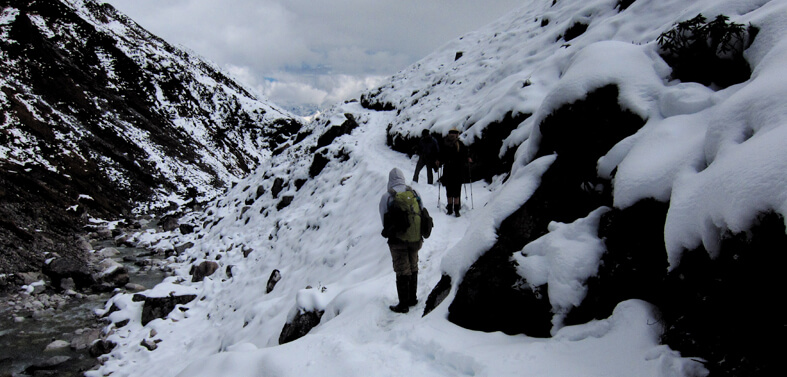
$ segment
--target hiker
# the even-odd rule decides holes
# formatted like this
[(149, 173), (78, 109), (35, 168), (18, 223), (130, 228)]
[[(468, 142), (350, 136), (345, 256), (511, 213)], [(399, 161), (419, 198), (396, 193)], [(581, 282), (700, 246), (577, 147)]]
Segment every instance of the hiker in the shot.
[(440, 150), (440, 154), (437, 162), (437, 166), (442, 165), (443, 171), (441, 181), (445, 187), (447, 200), (447, 213), (450, 215), (454, 213), (456, 217), (460, 217), (460, 210), (461, 204), (460, 200), (461, 190), (461, 186), (463, 182), (463, 174), (467, 169), (465, 163), (471, 163), (472, 159), (468, 157), (467, 147), (459, 140), (459, 132), (456, 128), (452, 128), (448, 133)]
[(432, 137), (427, 129), (424, 129), (418, 145), (418, 152), (419, 158), (415, 170), (413, 178), (413, 182), (418, 182), (420, 171), (425, 165), (427, 168), (427, 176), (428, 184), (433, 184), (433, 170), (436, 170), (436, 159), (439, 153), (439, 145), (436, 139)]
[[(417, 289), (418, 259), (418, 252), (423, 243), (421, 232), (420, 216), (414, 216), (415, 221), (402, 220), (410, 225), (405, 229), (401, 229), (401, 221), (395, 219), (399, 213), (397, 205), (406, 201), (413, 206), (418, 206), (417, 211), (420, 215), (423, 206), (420, 197), (412, 188), (406, 185), (404, 173), (399, 169), (394, 167), (389, 173), (388, 190), (382, 196), (379, 206), (379, 210), (383, 224), (383, 230), (382, 235), (388, 239), (388, 244), (392, 258), (394, 271), (396, 275), (396, 285), (399, 303), (389, 307), (392, 311), (400, 313), (407, 313), (410, 307), (416, 305), (417, 301), (416, 294)], [(403, 192), (405, 195), (396, 195)]]

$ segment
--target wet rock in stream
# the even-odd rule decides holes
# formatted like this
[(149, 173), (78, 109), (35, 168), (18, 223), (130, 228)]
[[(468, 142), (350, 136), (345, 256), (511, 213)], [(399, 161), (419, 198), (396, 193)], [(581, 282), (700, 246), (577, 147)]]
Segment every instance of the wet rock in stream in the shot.
[[(97, 317), (97, 312), (114, 293), (124, 290), (128, 292), (141, 292), (160, 282), (167, 274), (167, 261), (159, 260), (163, 255), (151, 252), (147, 257), (142, 256), (147, 250), (135, 247), (127, 247), (116, 240), (133, 240), (116, 231), (97, 229), (87, 238), (93, 243), (82, 247), (92, 250), (88, 253), (89, 261), (80, 261), (53, 253), (42, 270), (2, 275), (3, 293), (0, 297), (0, 351), (0, 376), (22, 375), (37, 376), (80, 376), (98, 364), (97, 357), (111, 352), (115, 344), (107, 340), (102, 328), (106, 327), (106, 319)], [(116, 323), (114, 327), (122, 327), (123, 323)]]

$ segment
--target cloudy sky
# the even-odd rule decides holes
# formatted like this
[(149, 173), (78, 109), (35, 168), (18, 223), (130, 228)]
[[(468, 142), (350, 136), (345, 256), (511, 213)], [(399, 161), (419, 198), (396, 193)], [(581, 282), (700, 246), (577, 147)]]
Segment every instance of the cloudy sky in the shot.
[(153, 33), (176, 45), (181, 45), (215, 62), (238, 79), (282, 106), (329, 105), (358, 95), (361, 90), (375, 86), (383, 78), (391, 75), (420, 59), (450, 40), (493, 21), (521, 4), (521, 0), (105, 0)]

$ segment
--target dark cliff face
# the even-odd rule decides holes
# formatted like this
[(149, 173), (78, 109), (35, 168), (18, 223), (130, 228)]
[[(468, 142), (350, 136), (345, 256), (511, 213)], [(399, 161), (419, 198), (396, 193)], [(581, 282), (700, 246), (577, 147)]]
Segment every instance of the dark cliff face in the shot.
[(262, 102), (210, 64), (164, 42), (106, 4), (90, 1), (4, 1), (0, 1), (0, 142), (0, 217), (1, 273), (38, 268), (44, 251), (61, 252), (71, 248), (73, 234), (87, 217), (115, 218), (147, 202), (149, 208), (167, 204), (164, 198), (172, 193), (204, 200), (220, 192), (228, 184), (249, 173), (280, 142), (300, 130), (301, 122), (283, 110)]

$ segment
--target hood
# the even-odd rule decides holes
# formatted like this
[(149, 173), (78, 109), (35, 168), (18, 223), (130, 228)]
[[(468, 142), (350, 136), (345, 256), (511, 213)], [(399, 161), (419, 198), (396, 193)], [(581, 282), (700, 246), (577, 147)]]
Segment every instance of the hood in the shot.
[(403, 191), (406, 187), (406, 179), (403, 172), (397, 168), (393, 168), (389, 173), (388, 190)]

